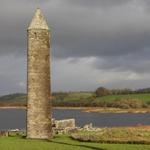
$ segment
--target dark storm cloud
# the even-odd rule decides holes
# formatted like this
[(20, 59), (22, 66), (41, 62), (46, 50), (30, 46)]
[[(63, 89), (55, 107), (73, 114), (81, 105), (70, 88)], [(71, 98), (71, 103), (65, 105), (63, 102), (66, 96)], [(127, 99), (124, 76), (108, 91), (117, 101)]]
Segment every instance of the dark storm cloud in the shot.
[(43, 1), (37, 0), (29, 0), (31, 1), (25, 0), (20, 1), (16, 0), (11, 1), (5, 0), (1, 0), (3, 1), (0, 1), (0, 42), (0, 53), (1, 55), (6, 54), (6, 55), (12, 53), (12, 54), (25, 55), (26, 51), (26, 42), (27, 44), (26, 38), (26, 34), (27, 28), (34, 14), (35, 9), (40, 6), (44, 8), (47, 3), (50, 3), (50, 0), (41, 0)]
[(134, 1), (132, 0), (63, 0), (67, 2), (65, 3), (70, 3), (70, 4), (79, 6), (79, 7), (83, 6), (84, 7), (111, 7), (120, 5), (127, 4), (129, 2)]
[(15, 57), (11, 55), (7, 55), (7, 56), (0, 57), (0, 95), (8, 94), (11, 93), (26, 92), (26, 84), (25, 86), (26, 80), (26, 58), (19, 57)]
[(129, 71), (134, 72), (138, 74), (150, 73), (150, 59), (149, 61), (150, 51), (148, 50), (143, 50), (143, 52), (136, 53), (134, 54), (135, 55), (131, 54), (124, 56), (117, 56), (107, 57), (106, 61), (104, 56), (103, 59), (99, 59), (99, 58), (94, 62), (93, 67), (105, 70), (112, 70), (118, 72)]
[[(57, 15), (54, 16), (57, 18), (50, 17), (52, 21), (50, 23), (54, 32), (54, 40), (53, 42), (55, 50), (54, 51), (54, 55), (58, 57), (78, 57), (93, 56), (97, 56), (102, 57), (106, 55), (110, 56), (115, 55), (122, 55), (139, 51), (142, 51), (144, 47), (149, 47), (150, 28), (149, 28), (148, 24), (150, 24), (150, 19), (149, 14), (147, 15), (144, 11), (142, 12), (136, 8), (129, 6), (127, 7), (121, 6), (121, 8), (107, 10), (107, 11), (99, 9), (81, 9), (77, 7), (70, 5), (72, 6), (66, 4), (65, 7), (58, 7)], [(58, 14), (62, 14), (59, 17)], [(144, 6), (141, 8), (145, 8)]]
[[(51, 29), (52, 42), (52, 53), (55, 60), (73, 58), (72, 64), (78, 62), (78, 59), (83, 58), (88, 58), (92, 57), (96, 58), (91, 64), (94, 69), (106, 71), (110, 71), (123, 72), (127, 71), (134, 72), (138, 74), (149, 73), (150, 67), (150, 63), (149, 59), (150, 53), (150, 0), (20, 0), (0, 0), (0, 58), (8, 57), (14, 55), (13, 59), (26, 58), (27, 40), (26, 31), (36, 8), (39, 7), (43, 10), (46, 19)], [(4, 80), (10, 81), (9, 76), (8, 77), (3, 74), (0, 81), (2, 84)], [(15, 64), (9, 68), (10, 73), (15, 71), (12, 68), (16, 66)], [(21, 82), (21, 78), (15, 82)], [(95, 81), (91, 80), (89, 84), (93, 83)], [(5, 61), (7, 67), (9, 62)], [(15, 77), (14, 75), (13, 78), (10, 82), (15, 83), (12, 81)], [(92, 72), (92, 71), (87, 68), (88, 72)], [(20, 89), (19, 88), (16, 84), (16, 89)], [(23, 62), (19, 64), (26, 65)], [(21, 65), (17, 67), (21, 69)], [(64, 69), (67, 64), (64, 64)], [(23, 80), (25, 78), (21, 75)], [(4, 71), (5, 74), (9, 73)], [(62, 87), (66, 84), (64, 83)]]
[[(97, 68), (107, 70), (105, 69), (127, 70), (131, 70), (137, 72), (149, 72), (149, 68), (150, 64), (148, 56), (150, 55), (150, 51), (145, 52), (145, 49), (150, 49), (150, 26), (149, 28), (150, 20), (150, 14), (146, 10), (146, 1), (135, 1), (125, 1), (128, 3), (123, 3), (124, 1), (117, 3), (117, 1), (113, 1), (113, 8), (111, 3), (112, 2), (108, 3), (109, 9), (105, 10), (100, 8), (104, 5), (101, 5), (97, 10), (89, 5), (87, 9), (81, 9), (73, 5), (71, 10), (70, 8), (67, 14), (67, 11), (62, 9), (65, 14), (63, 18), (58, 21), (55, 26), (59, 30), (56, 30), (54, 43), (55, 43), (54, 55), (57, 57), (87, 57), (92, 56), (104, 59), (104, 63), (96, 66)], [(139, 58), (137, 60), (135, 55), (139, 55)], [(75, 3), (81, 2), (80, 0), (76, 2), (72, 2), (72, 4)], [(99, 4), (103, 2), (100, 0)], [(115, 5), (118, 8), (114, 8)], [(86, 7), (86, 4), (83, 6)]]
[[(55, 57), (79, 57), (96, 56), (101, 57), (106, 56), (110, 57), (114, 55), (125, 55), (131, 53), (142, 51), (144, 47), (149, 47), (150, 31), (148, 24), (150, 24), (150, 15), (140, 11), (136, 8), (141, 6), (144, 10), (145, 5), (140, 6), (142, 2), (138, 1), (128, 0), (93, 0), (95, 1), (87, 0), (59, 0), (53, 1), (55, 0), (48, 1), (32, 0), (28, 2), (24, 0), (23, 1), (13, 0), (14, 1), (3, 0), (1, 5), (2, 9), (0, 9), (1, 13), (0, 18), (1, 26), (0, 30), (1, 34), (0, 36), (1, 54), (6, 53), (4, 54), (16, 52), (21, 54), (25, 54), (26, 44), (26, 29), (32, 17), (33, 11), (36, 7), (35, 5), (40, 5), (43, 9), (46, 15), (48, 22), (51, 27), (52, 31), (52, 42), (54, 51), (53, 53)], [(108, 6), (107, 10), (100, 8)], [(136, 5), (138, 7), (130, 7)], [(118, 8), (114, 8), (115, 5)], [(143, 3), (147, 1), (143, 1)], [(10, 47), (12, 48), (10, 51)]]

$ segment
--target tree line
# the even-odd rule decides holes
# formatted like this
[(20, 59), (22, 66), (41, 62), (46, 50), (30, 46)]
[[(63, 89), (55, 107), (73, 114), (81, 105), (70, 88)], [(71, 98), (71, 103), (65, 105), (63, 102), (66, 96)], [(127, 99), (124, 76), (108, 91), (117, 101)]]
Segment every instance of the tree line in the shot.
[(141, 89), (135, 90), (130, 89), (126, 88), (122, 89), (110, 89), (103, 87), (98, 87), (95, 92), (96, 96), (99, 97), (109, 95), (119, 95), (134, 94), (139, 94), (146, 93), (150, 93), (150, 88)]

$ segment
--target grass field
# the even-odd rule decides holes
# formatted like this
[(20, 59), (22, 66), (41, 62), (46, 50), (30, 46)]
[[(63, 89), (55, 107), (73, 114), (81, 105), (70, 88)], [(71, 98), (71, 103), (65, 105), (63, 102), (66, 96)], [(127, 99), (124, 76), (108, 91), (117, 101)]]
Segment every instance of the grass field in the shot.
[[(146, 103), (150, 103), (150, 93), (144, 93), (142, 94), (130, 94), (122, 95), (124, 94), (120, 95), (110, 95), (106, 96), (98, 97), (93, 100), (97, 101), (102, 101), (111, 102), (122, 99), (135, 99)], [(91, 97), (92, 95), (93, 94), (89, 92), (85, 93), (75, 92), (77, 93), (72, 93), (68, 94), (68, 96), (64, 98), (64, 101), (80, 101), (82, 99), (87, 99)]]
[(67, 136), (58, 136), (51, 141), (33, 140), (29, 140), (18, 137), (1, 137), (0, 140), (0, 150), (150, 150), (150, 145), (145, 145), (127, 144), (103, 144), (87, 142), (81, 142), (73, 140)]
[[(99, 97), (95, 98), (98, 100), (100, 100), (111, 101), (109, 102), (119, 99), (137, 99), (144, 102), (150, 102), (150, 93), (141, 93), (143, 94), (139, 93), (141, 94), (129, 94), (115, 95), (111, 95)], [(84, 99), (88, 98), (87, 99), (91, 97), (93, 93), (91, 92), (80, 92), (82, 93), (78, 92), (73, 92), (75, 93), (69, 93), (67, 97), (65, 97), (66, 102), (68, 100), (79, 100), (83, 98)]]

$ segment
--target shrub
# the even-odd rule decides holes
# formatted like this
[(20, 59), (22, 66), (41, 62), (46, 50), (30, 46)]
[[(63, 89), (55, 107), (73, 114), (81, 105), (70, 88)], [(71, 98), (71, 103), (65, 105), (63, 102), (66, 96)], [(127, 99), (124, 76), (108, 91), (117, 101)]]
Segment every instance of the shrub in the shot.
[(110, 94), (111, 93), (110, 90), (107, 89), (103, 87), (100, 87), (96, 89), (95, 93), (97, 97), (105, 96)]
[(122, 100), (117, 100), (112, 103), (113, 108), (114, 107), (126, 109), (133, 108), (145, 108), (149, 106), (145, 103), (141, 101), (134, 99), (120, 99)]

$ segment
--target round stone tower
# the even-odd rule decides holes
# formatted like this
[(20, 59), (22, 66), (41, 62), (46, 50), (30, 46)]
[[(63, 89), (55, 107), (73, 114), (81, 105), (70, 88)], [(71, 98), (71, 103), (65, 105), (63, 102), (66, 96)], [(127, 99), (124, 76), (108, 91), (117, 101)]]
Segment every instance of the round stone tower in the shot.
[(38, 8), (33, 18), (31, 23), (28, 28), (28, 51), (27, 58), (28, 56), (27, 65), (27, 117), (27, 138), (42, 139), (50, 139), (52, 135), (51, 132), (51, 104), (50, 99), (51, 95), (50, 82), (50, 38), (49, 29), (47, 24), (40, 9)]

